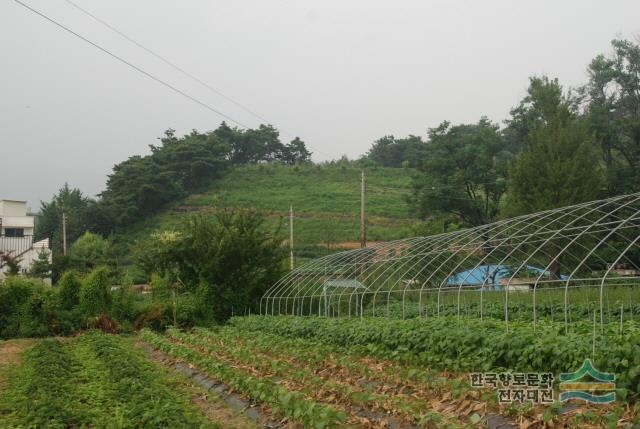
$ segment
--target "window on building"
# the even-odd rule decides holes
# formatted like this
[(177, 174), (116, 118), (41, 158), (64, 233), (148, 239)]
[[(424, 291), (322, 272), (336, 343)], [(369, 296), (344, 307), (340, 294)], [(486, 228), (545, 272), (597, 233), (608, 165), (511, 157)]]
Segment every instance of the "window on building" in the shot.
[(5, 228), (5, 236), (8, 237), (24, 237), (24, 229), (22, 228)]

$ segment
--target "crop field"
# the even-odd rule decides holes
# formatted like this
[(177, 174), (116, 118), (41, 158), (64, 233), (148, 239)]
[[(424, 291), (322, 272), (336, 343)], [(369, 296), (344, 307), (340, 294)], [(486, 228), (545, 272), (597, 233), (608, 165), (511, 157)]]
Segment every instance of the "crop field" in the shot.
[[(640, 322), (626, 320), (622, 334), (617, 324), (609, 323), (594, 339), (590, 323), (575, 324), (573, 332), (565, 336), (562, 323), (543, 319), (535, 333), (528, 322), (515, 321), (508, 333), (500, 321), (470, 319), (462, 322), (455, 317), (399, 319), (365, 317), (361, 319), (279, 316), (234, 317), (227, 325), (214, 328), (170, 329), (164, 334), (145, 329), (135, 336), (109, 335), (93, 331), (74, 338), (29, 340), (18, 360), (0, 366), (0, 427), (227, 428), (438, 428), (487, 427), (487, 420), (498, 418), (519, 427), (630, 427), (639, 420), (634, 405), (640, 391)], [(470, 386), (469, 372), (508, 371), (557, 373), (576, 369), (587, 355), (599, 369), (616, 373), (617, 403), (605, 405), (577, 404), (565, 414), (561, 405), (500, 404), (495, 391)]]
[[(354, 167), (300, 165), (294, 167), (282, 165), (248, 165), (234, 168), (230, 173), (200, 193), (189, 196), (163, 212), (145, 219), (129, 228), (117, 237), (119, 241), (130, 242), (136, 239), (145, 237), (154, 230), (176, 228), (189, 214), (210, 212), (224, 208), (251, 208), (266, 214), (269, 227), (276, 227), (282, 218), (287, 218), (289, 206), (293, 205), (295, 216), (295, 235), (297, 254), (301, 259), (319, 256), (359, 239), (360, 181), (360, 169)], [(375, 167), (368, 170), (367, 183), (367, 194), (368, 236), (370, 241), (390, 240), (410, 236), (412, 223), (407, 198), (410, 194), (411, 169)]]
[[(569, 287), (540, 288), (533, 294), (532, 290), (508, 292), (493, 290), (486, 290), (481, 293), (478, 289), (469, 289), (453, 287), (443, 288), (440, 292), (432, 290), (425, 292), (408, 292), (403, 294), (402, 290), (389, 292), (383, 290), (376, 294), (370, 293), (363, 297), (363, 314), (367, 316), (382, 316), (396, 318), (455, 316), (463, 319), (474, 318), (505, 319), (505, 298), (509, 321), (527, 321), (540, 320), (563, 322), (565, 317), (565, 298), (568, 324), (577, 321), (593, 321), (595, 311), (598, 326), (600, 322), (600, 285), (588, 287)], [(603, 289), (602, 316), (604, 324), (630, 320), (640, 320), (640, 289), (633, 284), (622, 286), (611, 286), (607, 283)], [(352, 315), (359, 314), (354, 304), (356, 300), (346, 292), (341, 299), (333, 299), (327, 305), (329, 312), (336, 314), (349, 315), (349, 308)], [(613, 278), (610, 283), (618, 283), (621, 281)], [(315, 302), (311, 309), (316, 309), (319, 305)], [(403, 296), (405, 301), (403, 306), (402, 300)]]
[(14, 365), (3, 369), (3, 383), (0, 387), (0, 428), (45, 428), (96, 427), (122, 428), (129, 427), (184, 427), (221, 428), (220, 424), (210, 421), (181, 394), (177, 382), (152, 364), (128, 341), (118, 337), (95, 332), (91, 332), (76, 338), (62, 340), (54, 339), (42, 339), (22, 354), (20, 366)]
[[(361, 427), (370, 428), (397, 427), (483, 427), (491, 416), (500, 415), (523, 427), (540, 427), (544, 424), (565, 424), (570, 427), (601, 426), (636, 419), (634, 408), (627, 406), (637, 398), (640, 379), (639, 325), (629, 321), (622, 336), (613, 325), (607, 325), (605, 333), (597, 336), (596, 353), (592, 356), (591, 329), (587, 324), (565, 338), (561, 324), (548, 321), (541, 325), (538, 332), (533, 332), (529, 324), (518, 324), (507, 334), (499, 322), (479, 322), (458, 325), (455, 318), (398, 320), (371, 318), (358, 320), (305, 317), (251, 317), (233, 318), (229, 326), (213, 329), (197, 328), (188, 332), (171, 329), (164, 335), (145, 330), (141, 336), (147, 342), (173, 358), (198, 368), (210, 376), (260, 403), (280, 418), (303, 427)], [(592, 357), (599, 368), (616, 372), (619, 402), (613, 405), (594, 407), (580, 406), (567, 415), (559, 414), (560, 406), (499, 405), (494, 392), (470, 387), (468, 372), (505, 369), (516, 371), (561, 372), (579, 367), (585, 356)]]

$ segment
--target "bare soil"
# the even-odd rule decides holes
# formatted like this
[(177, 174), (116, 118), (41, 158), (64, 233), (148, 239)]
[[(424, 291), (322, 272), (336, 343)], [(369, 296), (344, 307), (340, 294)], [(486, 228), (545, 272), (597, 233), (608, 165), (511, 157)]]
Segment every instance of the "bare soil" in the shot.
[(229, 407), (222, 398), (215, 393), (200, 386), (192, 379), (185, 375), (178, 372), (174, 366), (174, 362), (163, 353), (152, 349), (144, 342), (138, 341), (135, 345), (146, 351), (149, 359), (172, 374), (174, 379), (179, 383), (178, 387), (190, 396), (190, 400), (194, 404), (213, 422), (219, 422), (226, 429), (258, 429), (263, 427), (243, 414), (240, 410), (236, 410)]
[(36, 342), (35, 340), (29, 339), (11, 339), (13, 340), (0, 341), (0, 391), (2, 390), (6, 382), (7, 375), (9, 368), (20, 364), (21, 360), (21, 353)]

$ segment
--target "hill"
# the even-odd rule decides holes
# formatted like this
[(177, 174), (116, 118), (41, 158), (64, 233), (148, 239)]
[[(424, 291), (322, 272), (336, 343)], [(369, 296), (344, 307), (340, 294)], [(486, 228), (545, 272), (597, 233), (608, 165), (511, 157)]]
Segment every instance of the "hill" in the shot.
[[(357, 167), (345, 165), (303, 165), (293, 166), (270, 164), (238, 166), (201, 193), (194, 194), (174, 203), (160, 213), (140, 221), (118, 234), (117, 241), (129, 243), (146, 236), (155, 230), (175, 228), (188, 216), (194, 213), (212, 213), (223, 208), (254, 208), (266, 214), (270, 226), (276, 227), (281, 221), (284, 229), (288, 226), (288, 206), (293, 205), (296, 255), (300, 260), (320, 256), (328, 252), (359, 246), (360, 171)], [(411, 169), (375, 167), (366, 170), (366, 195), (367, 233), (369, 241), (392, 240), (410, 235), (412, 222), (406, 198), (410, 192)]]

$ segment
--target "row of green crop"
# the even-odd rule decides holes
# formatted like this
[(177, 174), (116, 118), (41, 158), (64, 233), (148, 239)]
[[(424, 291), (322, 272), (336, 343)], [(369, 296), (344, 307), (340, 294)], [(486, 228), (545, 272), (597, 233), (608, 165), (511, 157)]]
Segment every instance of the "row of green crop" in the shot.
[(148, 330), (142, 330), (140, 336), (146, 341), (156, 348), (165, 352), (172, 356), (186, 361), (197, 366), (232, 388), (249, 396), (256, 401), (269, 405), (274, 413), (282, 415), (303, 423), (306, 427), (320, 429), (327, 427), (335, 427), (345, 420), (346, 415), (330, 406), (319, 403), (305, 398), (304, 394), (288, 390), (271, 379), (257, 377), (220, 360), (216, 360), (202, 354), (190, 347), (172, 342), (160, 335)]
[(11, 371), (6, 389), (0, 393), (0, 427), (66, 428), (75, 427), (143, 428), (212, 428), (220, 426), (209, 422), (185, 397), (175, 392), (167, 376), (141, 355), (126, 340), (96, 332), (89, 332), (83, 336), (63, 342), (53, 339), (42, 340), (24, 353), (22, 365)]
[[(371, 307), (365, 308), (363, 314), (367, 316), (379, 316), (395, 318), (433, 317), (438, 316), (458, 316), (466, 318), (480, 318), (482, 308), (482, 318), (505, 319), (504, 296), (501, 301), (491, 301), (485, 300), (481, 307), (479, 301), (461, 301), (460, 305), (455, 302), (443, 302), (439, 306), (432, 303), (420, 305), (415, 302), (407, 302), (403, 305), (398, 301), (392, 301), (388, 304), (377, 305), (375, 310)], [(507, 312), (510, 320), (534, 321), (534, 307), (536, 320), (564, 321), (565, 307), (564, 303), (557, 301), (555, 302), (539, 302), (535, 304), (521, 302), (509, 303)], [(635, 319), (640, 320), (640, 304), (630, 304), (626, 302), (616, 301), (603, 305), (603, 317), (608, 321), (619, 321), (621, 315), (626, 319)], [(593, 319), (594, 311), (599, 321), (600, 313), (600, 307), (597, 302), (583, 303), (575, 303), (571, 302), (566, 305), (567, 318), (571, 321), (580, 319), (584, 320)], [(351, 315), (353, 317), (360, 314), (353, 311)]]
[(289, 357), (312, 368), (322, 365), (333, 365), (337, 368), (341, 368), (364, 379), (375, 380), (386, 383), (398, 383), (415, 385), (431, 390), (451, 390), (455, 393), (464, 389), (464, 384), (455, 379), (451, 380), (439, 377), (436, 371), (419, 366), (388, 362), (373, 369), (362, 363), (359, 355), (350, 353), (350, 349), (329, 344), (314, 342), (304, 338), (288, 338), (263, 331), (258, 335), (251, 331), (227, 326), (214, 330), (206, 328), (194, 328), (193, 333), (200, 337), (220, 338), (233, 341), (239, 347), (275, 356), (284, 356)]
[(400, 289), (388, 291), (383, 289), (376, 292), (359, 293), (355, 291), (336, 292), (325, 299), (321, 296), (308, 297), (302, 300), (293, 296), (264, 301), (263, 311), (269, 314), (321, 315), (342, 316), (380, 316), (398, 318), (431, 317), (438, 315), (453, 315), (461, 317), (483, 317), (504, 319), (506, 313), (513, 319), (528, 321), (535, 319), (564, 320), (566, 310), (568, 320), (592, 319), (595, 311), (599, 316), (602, 307), (603, 318), (608, 321), (619, 320), (621, 315), (626, 319), (640, 319), (640, 287), (628, 279), (610, 279), (614, 283), (627, 282), (623, 285), (614, 286), (608, 283), (601, 293), (600, 287), (571, 287), (566, 290), (562, 287), (552, 288), (541, 287), (536, 290), (513, 291), (468, 289), (460, 290), (456, 287), (447, 287), (440, 291), (416, 292), (404, 292)]
[[(427, 392), (432, 395), (445, 391), (462, 394), (464, 385), (458, 380), (441, 380), (435, 372), (402, 365), (385, 365), (374, 370), (355, 357), (343, 350), (298, 340), (293, 340), (264, 333), (257, 336), (229, 327), (214, 330), (195, 327), (192, 333), (182, 333), (172, 329), (168, 333), (171, 337), (201, 347), (207, 351), (230, 356), (237, 361), (253, 367), (269, 377), (292, 379), (307, 391), (318, 393), (339, 403), (347, 408), (358, 407), (400, 416), (408, 422), (420, 425), (428, 419), (437, 419), (442, 427), (455, 425), (437, 412), (430, 409), (426, 394), (417, 396), (415, 392)], [(402, 393), (408, 386), (414, 395)]]
[[(359, 372), (344, 371), (340, 372), (335, 366), (313, 358), (305, 357), (304, 348), (299, 346), (286, 349), (277, 355), (270, 354), (239, 338), (238, 331), (226, 328), (214, 331), (203, 329), (197, 329), (192, 333), (183, 333), (173, 329), (168, 331), (168, 335), (184, 344), (197, 347), (205, 353), (214, 353), (217, 359), (249, 367), (259, 372), (264, 380), (276, 381), (284, 378), (299, 391), (303, 391), (320, 401), (328, 400), (349, 411), (354, 408), (369, 409), (386, 414), (398, 415), (408, 422), (418, 424), (425, 420), (429, 406), (426, 397), (417, 397), (383, 389), (376, 389), (377, 383), (361, 383), (362, 379)], [(271, 343), (275, 348), (283, 339), (279, 339)], [(441, 423), (445, 423), (445, 418), (439, 415)], [(428, 418), (434, 418), (435, 413), (431, 412)]]
[(514, 322), (507, 331), (503, 322), (471, 319), (459, 324), (455, 317), (401, 320), (380, 318), (355, 319), (281, 316), (253, 316), (231, 319), (230, 323), (237, 328), (249, 331), (268, 332), (291, 338), (306, 338), (317, 342), (348, 347), (354, 350), (421, 364), (433, 368), (457, 371), (481, 371), (503, 369), (517, 371), (551, 372), (555, 374), (577, 370), (586, 358), (593, 358), (598, 369), (616, 374), (619, 398), (637, 397), (640, 392), (640, 323), (633, 321), (625, 322), (621, 333), (619, 324), (606, 324), (603, 334), (597, 327), (593, 344), (593, 327), (589, 322), (571, 324), (572, 331), (565, 335), (563, 323), (541, 322), (534, 331), (530, 323)]

